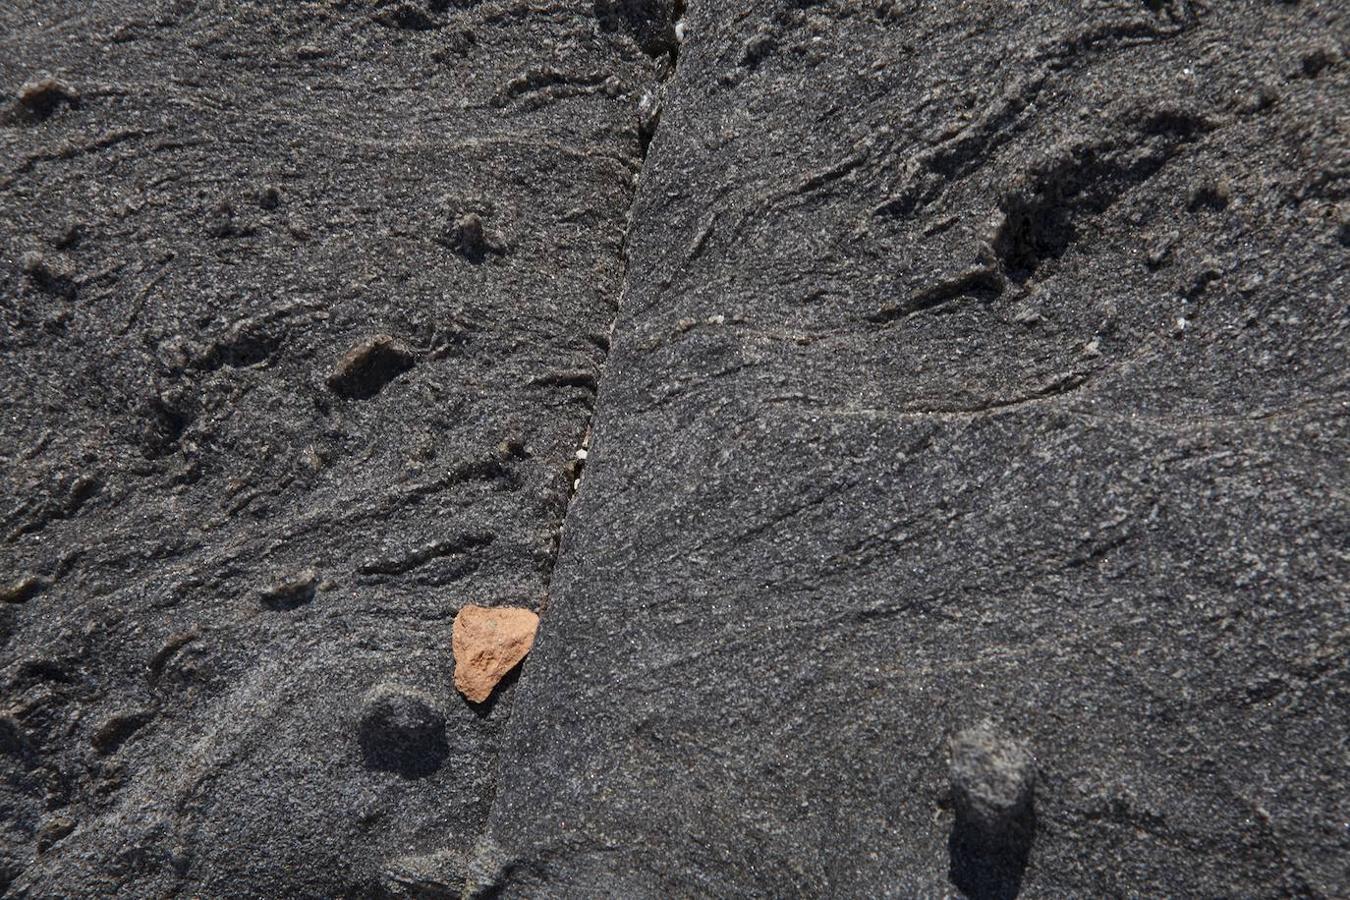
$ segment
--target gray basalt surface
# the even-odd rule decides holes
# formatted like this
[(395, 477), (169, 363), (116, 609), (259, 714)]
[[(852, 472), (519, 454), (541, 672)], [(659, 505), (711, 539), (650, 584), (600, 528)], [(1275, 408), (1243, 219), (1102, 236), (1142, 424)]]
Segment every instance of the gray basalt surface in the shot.
[(621, 281), (620, 249), (641, 157), (638, 102), (667, 65), (642, 51), (622, 16), (602, 28), (591, 3), (189, 2), (27, 2), (0, 4), (0, 258), (0, 590), (0, 813), (0, 893), (15, 897), (316, 897), (459, 893), (465, 853), (479, 835), (494, 791), (496, 753), (512, 690), (476, 710), (452, 689), (451, 619), (463, 603), (540, 607)]
[[(13, 897), (1338, 897), (1350, 892), (1350, 375), (1348, 15), (1337, 2), (746, 0), (215, 0), (44, 0), (0, 6), (0, 896)], [(451, 621), (463, 604), (524, 606), (542, 613), (536, 649), (487, 705), (469, 706), (452, 687)]]
[[(588, 469), (568, 516), (550, 604), (508, 728), (493, 822), (473, 864), (473, 892), (506, 897), (830, 896), (835, 897), (1344, 896), (1350, 888), (1348, 565), (1347, 277), (1345, 8), (1333, 3), (1000, 3), (690, 3), (686, 35), (635, 205), (624, 298), (598, 402)], [(973, 767), (950, 757), (950, 739), (989, 719), (998, 741), (1034, 756), (1034, 794), (1011, 834), (984, 839), (961, 825), (959, 789)], [(1033, 774), (1002, 775), (1020, 791)]]

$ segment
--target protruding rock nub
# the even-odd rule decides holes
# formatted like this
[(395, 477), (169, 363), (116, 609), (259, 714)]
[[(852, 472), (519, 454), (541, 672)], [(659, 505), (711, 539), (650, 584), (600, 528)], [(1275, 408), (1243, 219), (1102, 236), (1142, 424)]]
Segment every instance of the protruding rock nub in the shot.
[(409, 777), (421, 777), (432, 774), (443, 764), (449, 753), (443, 713), (437, 709), (434, 700), (424, 693), (404, 686), (386, 684), (373, 687), (363, 698), (358, 728), (358, 738), (367, 768), (394, 772)]
[(467, 212), (455, 218), (447, 230), (437, 241), (453, 250), (472, 263), (482, 263), (489, 254), (503, 255), (508, 252), (508, 244), (500, 233), (488, 229), (482, 217), (477, 212)]
[(262, 591), (260, 599), (265, 607), (275, 610), (292, 610), (313, 600), (319, 580), (318, 572), (312, 568), (308, 568), (287, 577), (281, 578)]
[(595, 0), (595, 13), (603, 30), (625, 32), (651, 57), (674, 52), (678, 46), (675, 29), (676, 7), (674, 0)]
[(328, 387), (341, 396), (356, 399), (367, 399), (379, 393), (387, 383), (414, 365), (415, 361), (414, 355), (403, 343), (388, 335), (377, 335), (355, 346), (342, 357), (327, 380)]
[(950, 742), (950, 782), (959, 827), (986, 841), (1005, 842), (1026, 831), (1030, 825), (1035, 779), (1035, 769), (1032, 755), (1023, 743), (1000, 736), (991, 723), (986, 722), (958, 733)]
[(113, 753), (134, 734), (150, 722), (154, 714), (148, 710), (141, 709), (125, 713), (116, 714), (106, 719), (96, 728), (91, 737), (91, 743), (98, 755), (107, 755)]
[(483, 259), (488, 251), (488, 243), (482, 219), (475, 213), (469, 213), (457, 218), (452, 230), (452, 243), (466, 258), (476, 261)]
[(21, 86), (17, 99), (17, 107), (21, 115), (31, 121), (38, 121), (48, 118), (62, 106), (78, 107), (80, 99), (79, 93), (72, 87), (52, 77), (46, 77)]

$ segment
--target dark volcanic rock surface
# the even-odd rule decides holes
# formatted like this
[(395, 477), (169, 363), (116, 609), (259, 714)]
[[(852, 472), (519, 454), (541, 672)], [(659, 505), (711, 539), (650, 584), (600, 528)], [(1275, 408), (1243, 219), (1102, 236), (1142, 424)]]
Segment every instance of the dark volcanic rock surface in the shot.
[[(569, 514), (550, 604), (511, 722), (490, 832), (471, 867), (481, 896), (1016, 896), (1343, 896), (1350, 885), (1348, 539), (1346, 174), (1348, 101), (1344, 6), (1333, 3), (694, 3), (634, 211), (624, 300), (601, 389), (588, 472)], [(1030, 842), (973, 839), (961, 826), (949, 739), (984, 720), (1034, 759), (1033, 797), (1005, 804)]]
[[(452, 688), (451, 621), (461, 604), (538, 606), (544, 598), (571, 478), (566, 469), (582, 439), (622, 277), (620, 248), (640, 158), (637, 106), (660, 68), (624, 29), (603, 29), (591, 2), (26, 2), (0, 4), (0, 386), (0, 893), (16, 897), (324, 897), (460, 890), (463, 858), (480, 831), (494, 791), (496, 751), (511, 692), (475, 711)], [(445, 237), (466, 217), (481, 223), (485, 253), (461, 254)], [(591, 387), (551, 375), (591, 372)]]
[[(1347, 15), (1336, 2), (1141, 0), (963, 2), (652, 0), (41, 0), (0, 6), (0, 894), (16, 897), (454, 897), (786, 897), (1345, 896), (1350, 859), (1349, 485)], [(533, 655), (478, 708), (453, 689), (452, 620), (465, 604), (541, 611)], [(576, 502), (567, 506), (589, 430), (594, 438)]]

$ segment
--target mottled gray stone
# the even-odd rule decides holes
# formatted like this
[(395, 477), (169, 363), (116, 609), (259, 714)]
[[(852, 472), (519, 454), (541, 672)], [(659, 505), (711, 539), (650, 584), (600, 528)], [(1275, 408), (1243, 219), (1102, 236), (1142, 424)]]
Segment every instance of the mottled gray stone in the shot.
[(992, 840), (1003, 840), (1028, 827), (1034, 795), (1035, 773), (1034, 760), (1028, 749), (1020, 743), (1000, 735), (992, 724), (987, 722), (959, 732), (949, 743), (951, 788), (957, 819)]
[[(269, 0), (45, 0), (0, 4), (0, 595), (0, 766), (0, 893), (8, 897), (360, 897), (424, 889), (398, 860), (465, 856), (480, 835), (496, 785), (496, 754), (515, 688), (475, 711), (453, 691), (450, 623), (463, 604), (538, 608), (545, 598), (572, 479), (565, 474), (585, 431), (622, 277), (621, 246), (642, 152), (636, 111), (661, 71), (627, 28), (603, 29), (593, 2), (273, 2)], [(443, 243), (448, 226), (469, 212), (482, 218), (486, 255), (473, 262)], [(534, 382), (558, 371), (591, 373), (591, 384)], [(407, 692), (367, 697), (381, 683)], [(79, 825), (56, 839), (54, 820)]]
[[(0, 586), (0, 668), (0, 891), (14, 897), (442, 896), (521, 897), (1329, 897), (1345, 894), (1350, 597), (1345, 179), (1347, 95), (1345, 4), (1104, 0), (941, 3), (616, 0), (278, 3), (261, 0), (45, 0), (0, 8)], [(476, 708), (454, 694), (449, 624), (464, 604), (539, 609), (540, 636), (522, 676)], [(1034, 797), (1021, 801), (1031, 775), (1008, 740), (1035, 749)], [(947, 742), (985, 719), (998, 733)]]
[[(1334, 896), (1344, 893), (1347, 845), (1346, 597), (1350, 595), (1346, 269), (1340, 208), (1350, 97), (1343, 49), (1346, 13), (1333, 3), (709, 3), (689, 3), (676, 74), (666, 85), (630, 228), (624, 299), (600, 388), (585, 476), (570, 509), (547, 612), (513, 711), (489, 832), (505, 867), (496, 897)], [(947, 737), (987, 718), (1036, 752), (1034, 827), (1006, 841), (977, 840), (952, 802)]]

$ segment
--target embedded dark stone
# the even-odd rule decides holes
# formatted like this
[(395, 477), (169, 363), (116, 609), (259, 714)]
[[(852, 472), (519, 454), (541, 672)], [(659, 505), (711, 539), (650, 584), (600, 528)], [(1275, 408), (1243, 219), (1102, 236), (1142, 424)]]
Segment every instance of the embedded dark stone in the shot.
[(311, 602), (314, 598), (319, 582), (318, 572), (310, 567), (293, 575), (279, 580), (262, 591), (261, 602), (266, 608), (277, 610), (290, 610)]
[(381, 685), (368, 692), (363, 699), (358, 729), (358, 738), (365, 764), (372, 769), (391, 771), (410, 778), (425, 777), (439, 769), (449, 754), (445, 715), (437, 709), (432, 698), (421, 692), (395, 685)]
[(23, 85), (18, 94), (17, 101), (19, 109), (31, 120), (38, 121), (48, 118), (63, 106), (74, 107), (79, 105), (80, 95), (73, 87), (53, 77), (49, 76)]
[(378, 335), (355, 346), (344, 355), (328, 378), (328, 385), (336, 394), (353, 399), (368, 399), (379, 393), (390, 381), (414, 366), (415, 358), (411, 351), (402, 343), (387, 335)]

